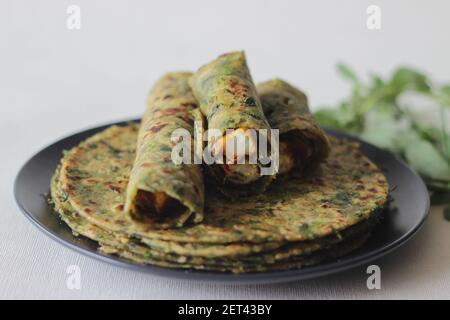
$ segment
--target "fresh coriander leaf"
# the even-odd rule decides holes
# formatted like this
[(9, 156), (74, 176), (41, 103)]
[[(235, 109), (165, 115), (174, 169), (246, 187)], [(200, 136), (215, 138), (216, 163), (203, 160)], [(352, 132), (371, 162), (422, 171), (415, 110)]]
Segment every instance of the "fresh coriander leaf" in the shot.
[(398, 146), (396, 142), (396, 138), (401, 130), (401, 123), (396, 119), (394, 114), (391, 109), (377, 108), (372, 112), (367, 115), (365, 123), (365, 127), (360, 136), (365, 140), (373, 144), (378, 146), (389, 150), (395, 152), (401, 151)]
[(411, 132), (406, 132), (398, 136), (397, 139), (402, 147), (405, 159), (415, 170), (426, 177), (434, 179), (450, 181), (450, 166), (436, 148), (428, 141), (419, 136), (416, 132), (410, 131)]
[(377, 89), (382, 88), (385, 84), (385, 83), (382, 78), (377, 75), (373, 74), (370, 75), (371, 84), (371, 88), (373, 89)]
[(427, 77), (423, 74), (417, 71), (404, 67), (400, 67), (393, 75), (390, 84), (396, 87), (398, 91), (409, 90), (415, 90), (421, 92), (429, 92), (430, 88)]
[(395, 141), (395, 138), (398, 132), (395, 128), (391, 127), (385, 128), (375, 128), (367, 129), (361, 134), (361, 138), (369, 142), (382, 148), (387, 149), (393, 152), (399, 151), (398, 146)]
[(444, 85), (440, 87), (440, 91), (450, 97), (450, 84), (445, 84), (447, 85)]
[(345, 124), (342, 121), (342, 111), (338, 109), (322, 109), (316, 112), (315, 111), (314, 117), (321, 125), (332, 129), (341, 130), (345, 130), (346, 128)]
[(351, 68), (346, 65), (342, 63), (339, 63), (337, 66), (337, 70), (340, 75), (344, 78), (348, 80), (349, 80), (355, 84), (361, 83), (356, 75), (356, 74)]
[(427, 140), (435, 146), (447, 161), (450, 163), (450, 133), (445, 132), (445, 128), (438, 128), (424, 125), (417, 121), (413, 121), (413, 127), (421, 134), (423, 138)]

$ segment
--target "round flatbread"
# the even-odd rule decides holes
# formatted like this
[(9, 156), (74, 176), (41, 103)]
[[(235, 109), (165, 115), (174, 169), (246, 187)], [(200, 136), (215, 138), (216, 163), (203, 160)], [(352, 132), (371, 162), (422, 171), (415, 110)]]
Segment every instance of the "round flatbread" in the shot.
[(138, 126), (132, 124), (124, 127), (113, 126), (87, 140), (67, 153), (62, 161), (59, 181), (61, 191), (74, 210), (90, 222), (106, 230), (123, 232), (133, 237), (192, 243), (219, 243), (251, 242), (256, 243), (312, 240), (338, 232), (367, 219), (379, 208), (386, 204), (388, 196), (388, 184), (382, 172), (368, 159), (358, 151), (358, 145), (339, 140), (333, 140), (330, 156), (314, 175), (301, 179), (292, 179), (275, 183), (266, 193), (249, 198), (231, 201), (216, 193), (206, 195), (205, 214), (204, 221), (198, 225), (166, 230), (154, 230), (147, 226), (133, 224), (126, 218), (123, 210), (127, 183), (134, 157)]
[(191, 269), (207, 271), (242, 273), (247, 273), (268, 272), (281, 271), (293, 269), (299, 269), (327, 261), (339, 258), (346, 255), (362, 246), (371, 234), (366, 234), (361, 236), (339, 244), (326, 250), (323, 250), (315, 254), (300, 257), (296, 259), (270, 264), (258, 264), (250, 265), (243, 263), (239, 263), (232, 265), (194, 265), (187, 263), (175, 263), (167, 261), (159, 260), (149, 257), (140, 256), (129, 251), (104, 245), (99, 249), (106, 254), (114, 254), (131, 261), (141, 264), (149, 264), (166, 268), (187, 269)]
[[(166, 252), (151, 246), (147, 246), (135, 239), (130, 239), (124, 234), (104, 230), (90, 223), (75, 212), (61, 196), (55, 187), (57, 184), (57, 178), (52, 183), (52, 194), (54, 194), (55, 207), (64, 222), (72, 229), (75, 234), (85, 236), (106, 246), (121, 251), (128, 251), (134, 254), (149, 258), (177, 263), (183, 263), (201, 265), (222, 265), (229, 266), (236, 265), (269, 264), (289, 260), (294, 257), (297, 258), (303, 255), (308, 255), (315, 252), (332, 246), (340, 242), (360, 236), (369, 233), (377, 219), (377, 216), (348, 229), (342, 234), (329, 237), (315, 241), (295, 242), (283, 245), (279, 242), (277, 250), (267, 250), (267, 252), (257, 252), (260, 250), (243, 250), (248, 255), (226, 257), (222, 255), (218, 256), (211, 254), (205, 257), (198, 256), (198, 251), (203, 251), (208, 248), (205, 244), (202, 249), (197, 246), (189, 247), (183, 247), (186, 254), (182, 255), (172, 252)], [(221, 249), (219, 245), (213, 245), (213, 250), (225, 249), (230, 246), (234, 249), (247, 249), (248, 244), (239, 244), (223, 245)], [(177, 244), (179, 247), (183, 244)], [(257, 247), (261, 245), (254, 245)]]

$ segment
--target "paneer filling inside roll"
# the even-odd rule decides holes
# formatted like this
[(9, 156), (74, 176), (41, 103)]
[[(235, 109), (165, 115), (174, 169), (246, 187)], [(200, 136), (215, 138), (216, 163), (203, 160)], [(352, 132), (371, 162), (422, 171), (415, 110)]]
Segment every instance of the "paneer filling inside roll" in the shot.
[(244, 128), (239, 128), (225, 135), (213, 144), (213, 150), (214, 154), (218, 154), (221, 150), (222, 152), (225, 163), (220, 166), (225, 181), (232, 184), (244, 185), (254, 182), (260, 178), (260, 169), (257, 163), (257, 148), (258, 144), (256, 132), (248, 130)]
[(310, 158), (313, 154), (313, 147), (305, 140), (300, 139), (293, 134), (288, 133), (281, 136), (279, 144), (279, 174), (284, 174), (289, 172), (295, 168), (297, 168), (298, 174), (303, 175), (305, 174), (304, 169), (308, 166)]
[(181, 215), (188, 210), (188, 209), (177, 200), (169, 196), (163, 192), (150, 192), (142, 190), (138, 190), (136, 197), (136, 209), (135, 216), (140, 220), (145, 220), (146, 218), (150, 218), (158, 220), (163, 220), (163, 219)]

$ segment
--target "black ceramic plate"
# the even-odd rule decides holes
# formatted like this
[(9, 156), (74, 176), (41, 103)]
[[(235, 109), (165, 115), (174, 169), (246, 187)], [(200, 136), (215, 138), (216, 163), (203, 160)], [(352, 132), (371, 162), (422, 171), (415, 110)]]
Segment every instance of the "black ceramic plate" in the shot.
[[(104, 255), (98, 252), (96, 243), (86, 238), (73, 236), (69, 228), (62, 222), (47, 203), (46, 196), (49, 191), (50, 180), (62, 155), (63, 150), (72, 148), (88, 137), (104, 129), (110, 125), (104, 125), (69, 136), (45, 148), (30, 159), (19, 172), (15, 182), (14, 190), (17, 203), (27, 218), (46, 234), (55, 240), (79, 252), (106, 262), (119, 266), (163, 276), (193, 280), (239, 283), (267, 283), (282, 282), (307, 279), (322, 276), (365, 264), (386, 254), (399, 247), (407, 241), (417, 232), (424, 221), (429, 210), (429, 198), (426, 187), (421, 179), (397, 157), (388, 152), (344, 134), (328, 131), (332, 135), (359, 141), (361, 145), (361, 151), (382, 169), (388, 180), (393, 200), (391, 204), (391, 209), (386, 214), (381, 224), (377, 226), (368, 242), (360, 249), (338, 260), (298, 270), (248, 274), (230, 274), (211, 272), (168, 269), (159, 267), (139, 265), (117, 257)], [(122, 126), (125, 122), (115, 123)]]

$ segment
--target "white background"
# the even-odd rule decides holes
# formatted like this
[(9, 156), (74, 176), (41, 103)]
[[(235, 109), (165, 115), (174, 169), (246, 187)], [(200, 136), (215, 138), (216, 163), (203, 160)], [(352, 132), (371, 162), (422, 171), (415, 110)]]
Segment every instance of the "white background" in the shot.
[[(348, 93), (348, 86), (336, 76), (334, 65), (340, 61), (347, 62), (360, 73), (377, 72), (387, 76), (396, 66), (403, 64), (414, 66), (428, 73), (437, 81), (450, 81), (449, 61), (450, 1), (366, 1), (362, 0), (328, 1), (209, 0), (149, 1), (18, 1), (0, 0), (0, 144), (2, 148), (0, 166), (0, 298), (248, 298), (450, 298), (450, 223), (444, 221), (440, 208), (434, 208), (420, 234), (400, 250), (377, 262), (382, 269), (382, 290), (369, 291), (366, 287), (365, 267), (316, 280), (272, 286), (238, 286), (198, 283), (160, 278), (116, 268), (77, 254), (49, 239), (30, 224), (17, 209), (12, 196), (12, 187), (15, 174), (26, 159), (44, 146), (65, 135), (96, 124), (138, 116), (142, 113), (147, 90), (163, 72), (174, 70), (193, 70), (224, 51), (245, 49), (255, 82), (280, 76), (303, 88), (308, 93), (313, 108), (338, 101)], [(377, 32), (366, 28), (366, 8), (371, 4), (380, 5), (382, 12), (382, 28)], [(66, 267), (73, 264), (79, 265), (82, 273), (82, 289), (74, 292), (66, 288)], [(66, 27), (66, 9), (71, 3), (81, 7), (81, 30), (70, 31)]]

